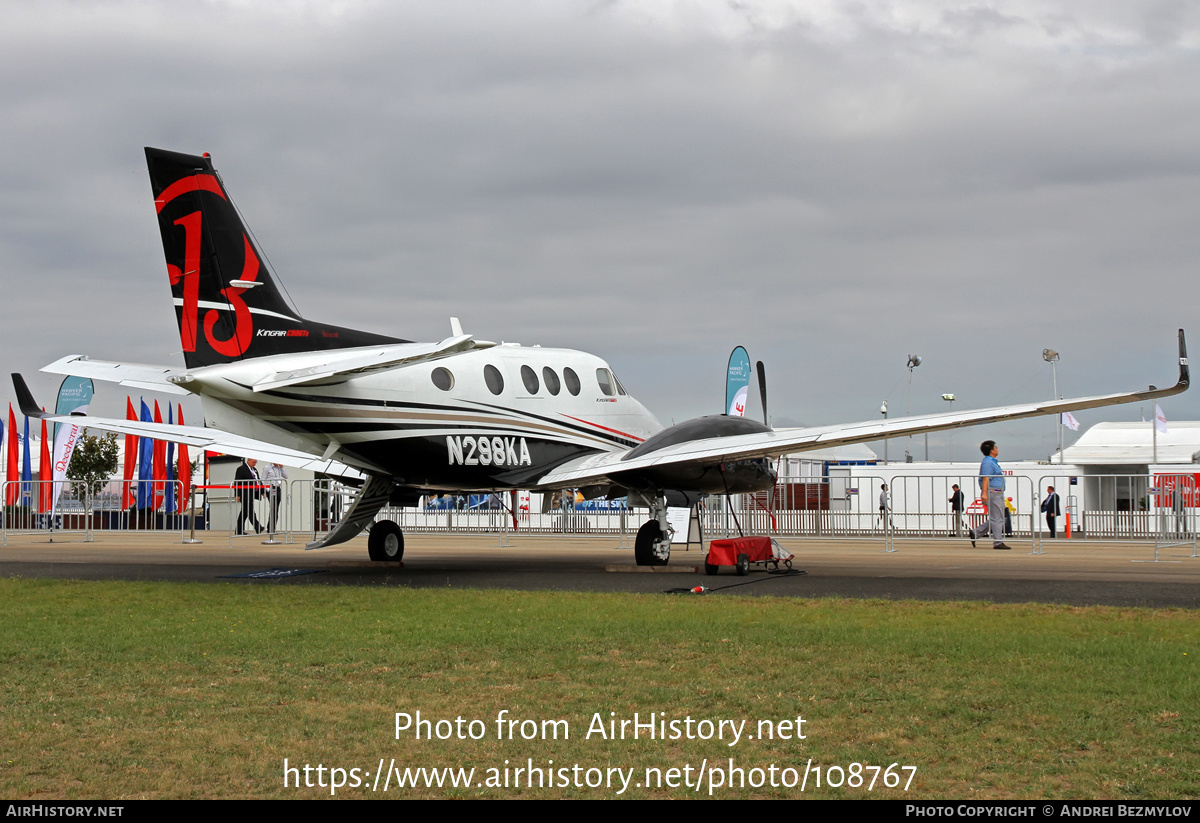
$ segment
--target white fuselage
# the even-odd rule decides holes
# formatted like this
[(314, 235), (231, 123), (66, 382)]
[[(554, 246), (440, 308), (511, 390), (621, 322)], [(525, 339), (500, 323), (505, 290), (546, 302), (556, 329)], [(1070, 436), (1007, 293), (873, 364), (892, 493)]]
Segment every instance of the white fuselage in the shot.
[(203, 397), (206, 425), (336, 458), (370, 471), (390, 473), (401, 485), (431, 489), (460, 490), (514, 488), (570, 459), (586, 454), (631, 448), (662, 428), (652, 414), (623, 388), (602, 359), (580, 351), (501, 344), (322, 383), (309, 383), (256, 392), (249, 387), (273, 374), (318, 364), (328, 353), (318, 352), (267, 357), (191, 370), (183, 386)]

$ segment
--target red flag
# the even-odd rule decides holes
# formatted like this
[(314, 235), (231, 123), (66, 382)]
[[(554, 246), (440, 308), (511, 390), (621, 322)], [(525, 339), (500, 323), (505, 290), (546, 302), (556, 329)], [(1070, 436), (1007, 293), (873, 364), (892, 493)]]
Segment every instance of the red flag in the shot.
[(14, 413), (9, 403), (8, 424), (9, 437), (7, 455), (7, 472), (6, 477), (8, 481), (6, 496), (6, 505), (12, 506), (17, 504), (20, 494), (20, 478), (18, 444), (18, 433)]
[[(153, 443), (153, 460), (152, 464), (153, 490), (153, 506), (156, 510), (162, 505), (166, 479), (166, 469), (165, 465), (166, 449), (165, 441), (155, 439)], [(157, 399), (154, 403), (154, 423), (163, 423)]]
[[(131, 482), (133, 478), (138, 450), (138, 437), (134, 435), (125, 435), (124, 442), (124, 463), (122, 495), (122, 508), (126, 510), (132, 508), (135, 502), (135, 497), (131, 489)], [(127, 420), (137, 421), (138, 417), (129, 396), (127, 396)]]
[(50, 512), (53, 507), (53, 466), (51, 461), (46, 419), (41, 420), (41, 446), (39, 458), (39, 512)]
[[(179, 511), (183, 511), (185, 505), (190, 501), (191, 473), (188, 447), (181, 443), (179, 447), (179, 462), (180, 470), (178, 478), (181, 482), (181, 493), (178, 503)], [(184, 425), (182, 406), (180, 403), (178, 419), (180, 426)]]

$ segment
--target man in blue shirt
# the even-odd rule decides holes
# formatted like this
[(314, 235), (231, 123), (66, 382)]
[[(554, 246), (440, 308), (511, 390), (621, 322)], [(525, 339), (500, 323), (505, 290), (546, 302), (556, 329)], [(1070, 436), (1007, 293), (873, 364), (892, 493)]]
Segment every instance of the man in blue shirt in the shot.
[(1006, 508), (1004, 499), (1005, 477), (997, 460), (998, 448), (994, 441), (986, 440), (981, 445), (981, 451), (984, 455), (980, 469), (980, 481), (981, 497), (986, 507), (988, 522), (970, 530), (969, 534), (972, 546), (975, 547), (977, 537), (982, 538), (990, 529), (993, 539), (993, 550), (1010, 550), (1010, 547), (1003, 543), (1004, 527), (1004, 519)]

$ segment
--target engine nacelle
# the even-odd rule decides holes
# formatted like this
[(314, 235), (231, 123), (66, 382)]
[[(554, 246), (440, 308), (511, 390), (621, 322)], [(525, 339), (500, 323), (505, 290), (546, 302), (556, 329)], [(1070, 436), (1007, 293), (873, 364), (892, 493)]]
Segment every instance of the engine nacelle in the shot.
[[(758, 492), (772, 488), (776, 480), (776, 474), (766, 457), (739, 461), (707, 464), (690, 463), (640, 469), (611, 474), (613, 480), (628, 488), (643, 491), (677, 490), (707, 494)], [(701, 439), (763, 433), (771, 430), (767, 426), (751, 419), (721, 415), (715, 415), (688, 420), (659, 432), (629, 452), (624, 459), (629, 460), (645, 456), (666, 447)]]

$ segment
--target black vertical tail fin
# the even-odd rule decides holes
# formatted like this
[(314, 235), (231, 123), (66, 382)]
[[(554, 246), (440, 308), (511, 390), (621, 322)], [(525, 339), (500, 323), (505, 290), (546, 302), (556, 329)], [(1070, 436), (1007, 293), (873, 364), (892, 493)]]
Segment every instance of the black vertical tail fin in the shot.
[(186, 364), (190, 368), (262, 356), (326, 349), (405, 342), (397, 339), (305, 320), (284, 300), (207, 155), (195, 156), (146, 147), (145, 151)]

